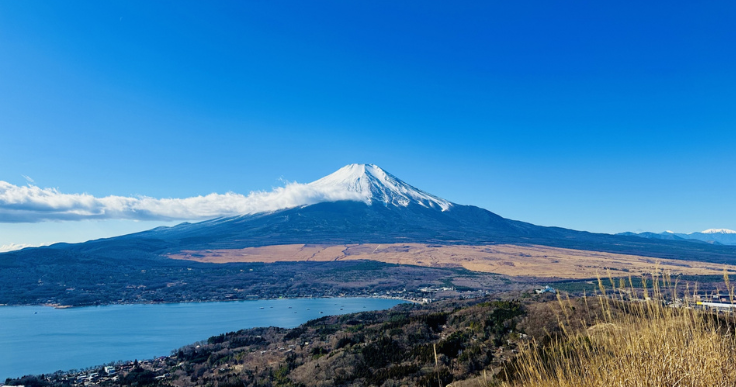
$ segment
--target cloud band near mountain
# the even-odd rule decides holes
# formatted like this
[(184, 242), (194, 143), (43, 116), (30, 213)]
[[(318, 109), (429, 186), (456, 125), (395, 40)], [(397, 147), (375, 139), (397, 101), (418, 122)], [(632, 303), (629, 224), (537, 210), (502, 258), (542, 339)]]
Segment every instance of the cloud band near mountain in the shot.
[(224, 194), (213, 193), (208, 195), (184, 198), (167, 198), (159, 199), (145, 196), (135, 197), (115, 196), (97, 197), (85, 193), (79, 194), (63, 193), (54, 188), (41, 188), (33, 185), (17, 186), (0, 180), (0, 223), (56, 221), (74, 221), (92, 219), (176, 220), (199, 220), (227, 216), (244, 215), (314, 204), (320, 202), (346, 200), (365, 201), (365, 198), (357, 193), (312, 186), (308, 184), (290, 183), (267, 192), (263, 191), (253, 192), (247, 195), (229, 192)]

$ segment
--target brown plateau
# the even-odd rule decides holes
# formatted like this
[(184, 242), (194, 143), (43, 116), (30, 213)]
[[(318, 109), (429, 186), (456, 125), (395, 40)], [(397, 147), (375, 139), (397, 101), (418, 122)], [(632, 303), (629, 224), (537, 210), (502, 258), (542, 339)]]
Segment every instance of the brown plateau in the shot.
[(609, 275), (619, 277), (652, 272), (656, 268), (678, 274), (722, 274), (724, 270), (736, 273), (736, 266), (692, 261), (653, 258), (640, 256), (537, 246), (499, 245), (474, 246), (464, 245), (441, 246), (422, 244), (385, 244), (317, 245), (294, 244), (234, 249), (189, 251), (168, 255), (174, 259), (213, 263), (252, 262), (312, 261), (369, 260), (395, 264), (435, 267), (461, 267), (474, 271), (496, 273), (513, 276), (524, 276), (578, 279)]

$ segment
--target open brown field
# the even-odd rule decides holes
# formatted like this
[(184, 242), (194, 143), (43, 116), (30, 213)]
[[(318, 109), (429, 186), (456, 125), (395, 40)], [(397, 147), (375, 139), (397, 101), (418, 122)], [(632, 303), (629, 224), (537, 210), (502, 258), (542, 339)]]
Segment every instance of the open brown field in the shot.
[(473, 246), (444, 246), (421, 244), (362, 244), (333, 246), (294, 244), (237, 249), (190, 251), (169, 255), (172, 259), (214, 263), (249, 262), (313, 261), (371, 260), (395, 264), (417, 265), (431, 267), (461, 267), (474, 271), (496, 273), (512, 276), (524, 276), (578, 279), (606, 275), (609, 270), (613, 276), (639, 275), (650, 272), (657, 267), (661, 270), (668, 270), (675, 274), (690, 274), (695, 275), (722, 274), (724, 269), (730, 272), (736, 272), (736, 266), (690, 261), (661, 259), (638, 256), (537, 246), (499, 245)]

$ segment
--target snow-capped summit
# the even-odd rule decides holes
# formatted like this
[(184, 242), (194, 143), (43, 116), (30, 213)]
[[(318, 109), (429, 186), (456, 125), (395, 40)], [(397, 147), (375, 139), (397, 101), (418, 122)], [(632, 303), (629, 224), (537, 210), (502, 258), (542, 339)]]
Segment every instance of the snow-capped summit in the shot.
[(728, 229), (709, 229), (701, 232), (701, 233), (706, 234), (736, 234), (736, 231)]
[(370, 205), (375, 202), (404, 207), (415, 204), (425, 207), (439, 209), (445, 211), (454, 205), (448, 201), (420, 190), (402, 181), (374, 164), (350, 164), (325, 177), (308, 184), (309, 187), (318, 191), (329, 192), (339, 192), (344, 195), (331, 195), (336, 196), (353, 197)]

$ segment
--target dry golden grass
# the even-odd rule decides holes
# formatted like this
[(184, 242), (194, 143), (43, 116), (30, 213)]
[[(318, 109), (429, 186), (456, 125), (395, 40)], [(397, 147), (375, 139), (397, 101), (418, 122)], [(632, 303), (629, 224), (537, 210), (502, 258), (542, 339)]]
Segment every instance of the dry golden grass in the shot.
[[(171, 258), (213, 263), (249, 262), (308, 261), (370, 260), (388, 263), (416, 265), (434, 267), (462, 267), (473, 271), (497, 273), (513, 276), (524, 276), (568, 278), (574, 279), (595, 277), (596, 273), (611, 270), (618, 276), (638, 275), (651, 272), (658, 263), (660, 269), (683, 274), (721, 274), (723, 266), (701, 262), (660, 259), (638, 256), (537, 246), (499, 245), (475, 246), (462, 245), (450, 246), (439, 246), (423, 244), (372, 244), (338, 245), (334, 246), (294, 244), (237, 249), (194, 251), (186, 251), (168, 256)], [(736, 272), (736, 266), (726, 266), (729, 271)]]
[[(583, 332), (569, 333), (541, 349), (532, 344), (521, 350), (514, 369), (517, 378), (515, 382), (503, 385), (516, 387), (579, 386), (603, 387), (614, 386), (630, 387), (659, 386), (736, 386), (736, 340), (733, 335), (732, 316), (719, 316), (685, 307), (673, 308), (665, 306), (660, 301), (644, 300), (624, 301), (615, 297), (600, 297), (603, 308), (603, 319)], [(562, 315), (560, 325), (570, 327), (566, 315)], [(658, 286), (652, 290), (655, 300), (661, 296)], [(567, 302), (560, 299), (561, 306), (565, 309)]]

